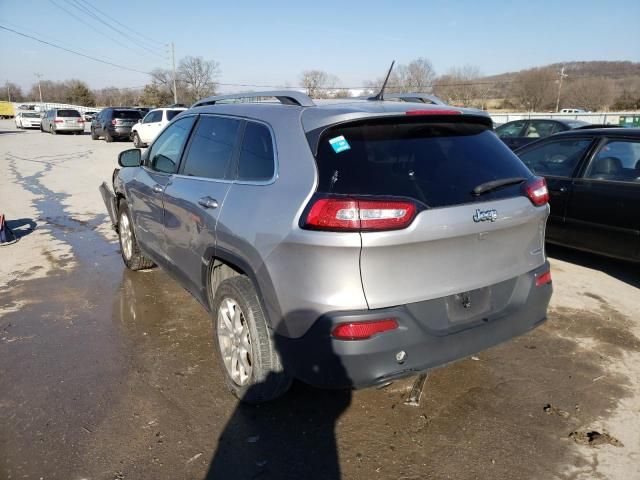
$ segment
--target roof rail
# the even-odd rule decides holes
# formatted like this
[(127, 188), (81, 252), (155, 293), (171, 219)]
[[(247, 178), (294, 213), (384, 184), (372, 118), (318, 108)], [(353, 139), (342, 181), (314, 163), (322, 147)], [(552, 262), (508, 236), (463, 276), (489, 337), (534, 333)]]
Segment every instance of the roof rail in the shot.
[(437, 105), (447, 105), (445, 102), (435, 95), (422, 93), (390, 93), (385, 95), (385, 99), (398, 99), (402, 101), (408, 102), (423, 103), (429, 103)]
[(201, 100), (193, 104), (191, 108), (208, 105), (213, 105), (221, 101), (227, 100), (259, 98), (268, 97), (274, 97), (285, 105), (293, 105), (305, 107), (315, 106), (315, 104), (309, 96), (301, 92), (290, 90), (282, 90), (280, 91), (270, 91), (250, 92), (224, 95), (212, 96)]

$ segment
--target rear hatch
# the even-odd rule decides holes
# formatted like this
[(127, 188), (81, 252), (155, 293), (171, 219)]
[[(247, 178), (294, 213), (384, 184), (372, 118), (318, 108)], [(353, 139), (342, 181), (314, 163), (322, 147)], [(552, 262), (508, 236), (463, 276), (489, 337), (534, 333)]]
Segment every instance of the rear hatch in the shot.
[(78, 111), (73, 109), (59, 109), (56, 113), (56, 117), (54, 121), (57, 124), (72, 127), (76, 127), (80, 125), (84, 125), (84, 121)]
[(142, 116), (140, 111), (136, 110), (113, 110), (112, 125), (119, 127), (131, 127), (139, 121), (141, 120)]
[[(331, 126), (320, 135), (317, 147), (318, 187), (305, 216), (306, 228), (342, 230), (358, 229), (361, 233), (361, 276), (364, 292), (370, 308), (380, 308), (471, 292), (525, 274), (544, 263), (544, 228), (548, 211), (546, 200), (539, 202), (529, 195), (544, 184), (493, 134), (489, 119), (467, 115), (448, 115), (436, 114), (370, 118)], [(321, 219), (326, 213), (337, 222)]]

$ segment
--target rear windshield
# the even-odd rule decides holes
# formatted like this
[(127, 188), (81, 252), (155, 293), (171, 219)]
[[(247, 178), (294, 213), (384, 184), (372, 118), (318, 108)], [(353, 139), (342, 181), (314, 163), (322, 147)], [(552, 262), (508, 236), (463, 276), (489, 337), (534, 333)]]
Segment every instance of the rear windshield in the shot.
[(527, 168), (495, 134), (485, 125), (456, 121), (432, 123), (419, 119), (392, 119), (362, 121), (335, 126), (322, 134), (318, 148), (317, 160), (319, 175), (318, 193), (392, 196), (413, 198), (429, 207), (438, 207), (497, 199), (520, 195), (520, 185), (511, 185), (476, 196), (471, 193), (475, 186), (493, 180), (517, 177), (529, 178), (532, 174)]
[(40, 115), (37, 113), (23, 113), (22, 116), (26, 118), (40, 118)]
[(62, 109), (57, 111), (57, 116), (60, 117), (81, 117), (80, 113), (76, 110), (70, 109)]
[(113, 113), (113, 118), (126, 119), (138, 119), (142, 118), (141, 112), (137, 110), (114, 110)]
[(167, 110), (166, 114), (167, 116), (167, 120), (171, 120), (176, 116), (182, 112), (184, 110)]

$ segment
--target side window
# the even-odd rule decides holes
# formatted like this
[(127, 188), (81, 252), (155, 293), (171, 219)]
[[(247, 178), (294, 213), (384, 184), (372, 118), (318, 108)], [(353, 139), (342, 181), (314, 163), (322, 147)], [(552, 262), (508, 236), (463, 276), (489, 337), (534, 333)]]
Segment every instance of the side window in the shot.
[(592, 160), (585, 174), (585, 178), (601, 180), (626, 181), (640, 182), (640, 142), (631, 140), (609, 140), (597, 153)]
[(524, 136), (530, 138), (543, 138), (548, 136), (559, 131), (556, 122), (544, 121), (530, 121), (529, 125), (526, 131)]
[(592, 141), (591, 139), (566, 139), (562, 140), (546, 143), (527, 150), (519, 155), (522, 161), (535, 173), (541, 175), (565, 177), (571, 177), (576, 166), (585, 153)]
[(521, 136), (521, 132), (525, 124), (525, 121), (516, 121), (514, 122), (510, 122), (497, 128), (495, 131), (499, 138), (504, 138), (517, 137)]
[[(196, 128), (185, 162), (182, 174), (186, 175), (216, 179), (225, 179), (233, 154), (241, 122), (235, 119), (212, 116), (202, 116)], [(183, 120), (177, 120), (177, 124)]]
[(153, 111), (148, 113), (143, 122), (144, 123), (152, 123), (161, 122), (162, 118), (162, 111), (160, 110), (156, 110), (158, 111)]
[(174, 173), (176, 172), (180, 157), (192, 126), (195, 120), (195, 116), (190, 116), (182, 119), (163, 131), (161, 135), (151, 145), (148, 157), (148, 166), (154, 170), (165, 173)]
[(253, 122), (249, 122), (246, 127), (240, 153), (238, 168), (238, 180), (251, 181), (264, 181), (269, 180), (273, 177), (275, 169), (275, 163), (272, 138), (269, 130), (265, 125)]

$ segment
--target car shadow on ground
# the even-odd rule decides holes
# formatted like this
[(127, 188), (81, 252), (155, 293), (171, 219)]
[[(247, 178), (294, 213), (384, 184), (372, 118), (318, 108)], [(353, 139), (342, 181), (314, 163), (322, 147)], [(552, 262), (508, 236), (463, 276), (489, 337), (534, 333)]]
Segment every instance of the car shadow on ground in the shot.
[(8, 131), (4, 130), (0, 130), (0, 135), (20, 134), (25, 133), (25, 131), (21, 130), (16, 130), (14, 131), (10, 130)]
[(37, 226), (36, 222), (32, 219), (28, 218), (20, 218), (22, 219), (11, 220), (7, 219), (6, 224), (13, 233), (17, 240), (31, 233), (35, 230)]
[[(239, 402), (220, 435), (217, 447), (210, 464), (206, 480), (231, 478), (252, 479), (340, 479), (341, 475), (335, 429), (337, 421), (351, 403), (352, 393), (350, 389), (325, 390), (312, 387), (295, 380), (290, 390), (279, 399), (258, 405), (250, 405)], [(344, 378), (346, 374), (339, 357), (333, 351), (328, 334), (325, 343), (303, 358), (285, 353), (289, 350), (276, 339), (276, 349), (280, 352), (286, 370), (290, 371), (291, 362), (306, 363), (305, 368), (319, 376), (328, 375), (332, 378)], [(332, 365), (330, 373), (325, 373), (322, 368), (327, 365)]]
[(552, 258), (600, 271), (634, 287), (640, 288), (640, 275), (638, 275), (638, 264), (631, 262), (609, 258), (604, 256), (560, 246), (556, 245), (547, 244), (546, 247), (547, 254)]

